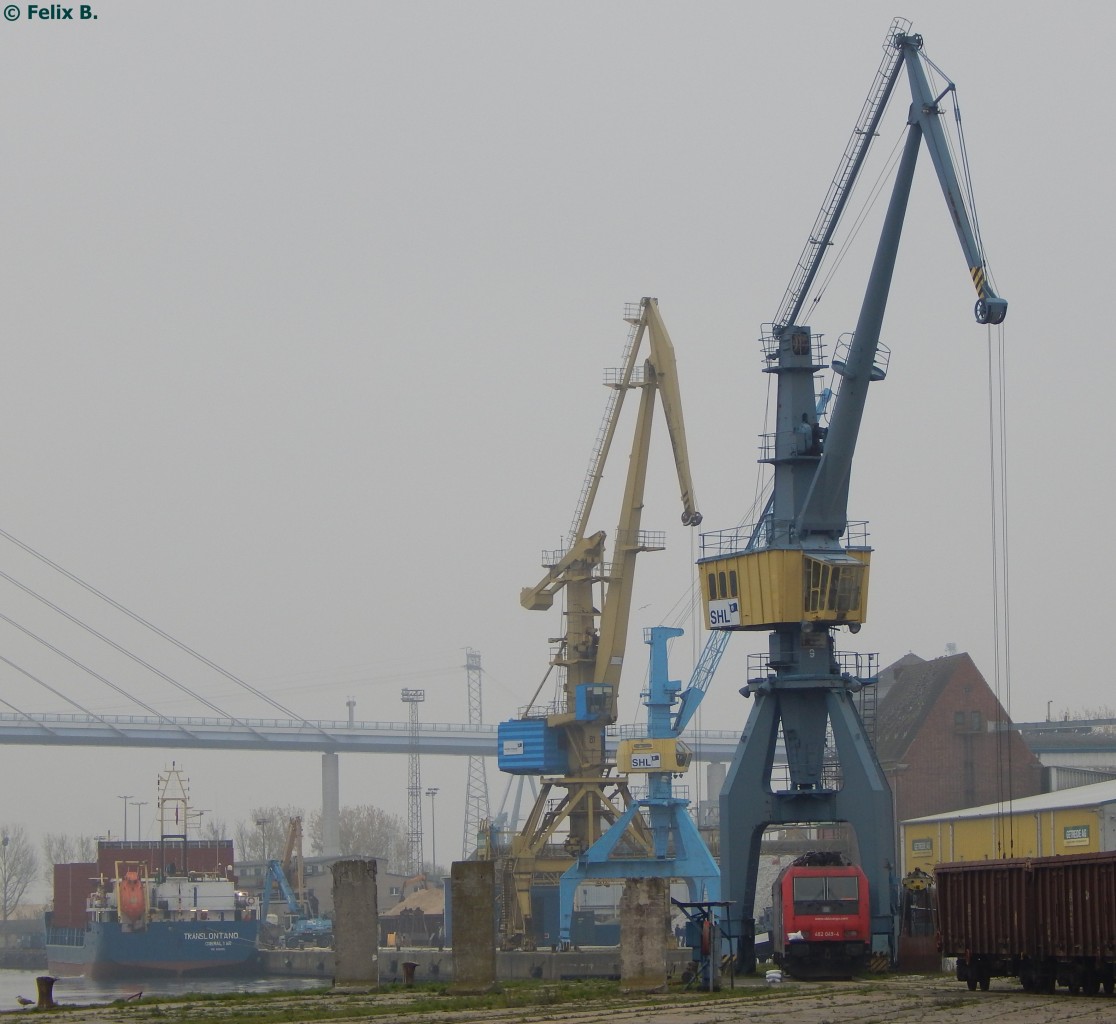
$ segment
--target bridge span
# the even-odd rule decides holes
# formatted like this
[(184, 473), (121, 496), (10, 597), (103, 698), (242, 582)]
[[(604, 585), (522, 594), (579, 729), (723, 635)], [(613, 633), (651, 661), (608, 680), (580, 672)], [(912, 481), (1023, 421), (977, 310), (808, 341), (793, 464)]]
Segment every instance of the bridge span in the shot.
[[(411, 723), (403, 722), (306, 721), (295, 719), (83, 715), (14, 713), (0, 713), (0, 743), (46, 746), (132, 747), (315, 752), (326, 754), (353, 753), (408, 753), (411, 748)], [(420, 723), (418, 727), (419, 752), (426, 755), (497, 756), (497, 728), (496, 724)], [(739, 732), (727, 730), (690, 731), (685, 737), (696, 761), (715, 762), (730, 761), (741, 737)], [(619, 736), (637, 733), (632, 725), (609, 728), (605, 747), (614, 753)]]

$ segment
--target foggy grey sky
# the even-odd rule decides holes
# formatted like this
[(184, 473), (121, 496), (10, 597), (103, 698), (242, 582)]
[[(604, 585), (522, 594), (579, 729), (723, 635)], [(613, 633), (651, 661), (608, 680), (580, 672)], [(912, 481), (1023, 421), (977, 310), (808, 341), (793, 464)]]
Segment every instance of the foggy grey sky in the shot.
[[(400, 686), (425, 686), (424, 721), (465, 720), (464, 648), (482, 653), (487, 721), (510, 717), (541, 681), (560, 617), (522, 611), (517, 597), (567, 530), (607, 395), (599, 382), (624, 349), (623, 303), (655, 294), (676, 346), (697, 497), (709, 530), (737, 524), (752, 505), (768, 384), (756, 338), (774, 313), (870, 85), (891, 18), (905, 15), (959, 90), (984, 241), (1007, 315), (1012, 715), (1021, 720), (1112, 703), (1090, 624), (1106, 622), (1113, 551), (1092, 517), (1112, 498), (1108, 433), (1116, 351), (1094, 327), (1111, 245), (1109, 72), (1096, 46), (1116, 24), (1111, 4), (800, 3), (784, 5), (628, 3), (103, 3), (96, 22), (0, 22), (0, 100), (6, 132), (1, 293), (5, 324), (2, 528), (305, 717), (342, 720), (350, 694), (362, 720), (403, 719)], [(883, 335), (893, 353), (888, 381), (872, 387), (853, 479), (850, 515), (870, 520), (874, 555), (869, 624), (841, 648), (936, 657), (954, 642), (993, 680), (986, 330), (972, 322), (972, 286), (926, 153), (922, 153)], [(257, 804), (319, 804), (318, 757), (0, 748), (5, 788), (0, 821), (87, 835), (121, 827), (120, 793), (154, 794), (156, 774), (174, 755), (192, 777), (195, 801), (231, 826)], [(665, 430), (656, 437), (644, 528), (668, 530), (670, 551), (641, 558), (621, 708), (632, 722), (647, 661), (639, 630), (673, 618), (691, 583), (697, 540), (683, 526)], [(58, 585), (0, 541), (0, 570), (36, 586), (235, 714), (271, 712)], [(404, 759), (344, 757), (341, 800), (406, 812)], [(875, 232), (869, 227), (811, 323), (831, 344), (853, 328)], [(742, 727), (745, 654), (766, 649), (764, 634), (735, 637), (701, 716), (706, 727)], [(140, 713), (111, 691), (44, 659), (0, 622), (0, 653), (33, 665), (84, 706), (107, 714)], [(464, 761), (426, 758), (423, 784), (439, 786), (438, 850), (460, 848)], [(112, 678), (172, 715), (205, 713), (146, 674), (111, 661)], [(614, 530), (631, 421), (622, 430), (592, 528)], [(22, 711), (73, 710), (3, 666), (0, 693)], [(876, 169), (901, 133), (908, 92), (902, 81), (876, 147)], [(2, 583), (0, 612), (45, 631), (47, 615)], [(691, 621), (672, 654), (672, 675), (687, 678), (699, 643)], [(56, 642), (92, 660), (91, 645), (61, 631)], [(494, 802), (504, 782), (490, 763)]]

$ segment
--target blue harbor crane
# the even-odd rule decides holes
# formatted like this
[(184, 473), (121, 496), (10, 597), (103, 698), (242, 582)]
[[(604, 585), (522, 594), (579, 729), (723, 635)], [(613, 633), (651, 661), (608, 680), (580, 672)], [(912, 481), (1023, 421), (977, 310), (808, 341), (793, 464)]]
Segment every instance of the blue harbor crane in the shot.
[[(721, 887), (730, 912), (738, 969), (755, 968), (753, 913), (762, 833), (770, 825), (847, 822), (855, 831), (860, 862), (869, 884), (873, 952), (893, 956), (895, 935), (894, 826), (891, 792), (854, 702), (854, 695), (875, 682), (877, 656), (838, 652), (833, 635), (840, 626), (857, 633), (866, 617), (870, 555), (865, 524), (848, 521), (847, 504), (853, 457), (869, 384), (885, 378), (889, 353), (879, 340), (916, 160), (924, 141), (930, 154), (977, 292), (976, 320), (983, 325), (1003, 322), (1008, 304), (993, 291), (977, 230), (967, 181), (963, 189), (946, 143), (941, 102), (954, 85), (935, 96), (928, 83), (922, 39), (905, 19), (895, 19), (888, 32), (880, 68), (774, 322), (765, 326), (762, 342), (764, 371), (775, 375), (777, 386), (776, 432), (764, 437), (761, 461), (773, 467), (773, 493), (760, 521), (750, 527), (703, 534), (700, 567), (707, 626), (713, 630), (769, 630), (768, 653), (749, 658), (748, 684), (740, 692), (754, 701), (720, 797)], [(820, 389), (820, 374), (826, 367), (821, 338), (804, 321), (803, 306), (893, 90), (905, 67), (912, 95), (905, 142), (854, 336), (834, 354), (830, 365), (840, 383), (826, 428), (818, 419), (830, 400)], [(772, 766), (780, 728), (785, 742), (789, 780), (772, 784)], [(827, 732), (838, 755), (839, 782), (828, 759)]]

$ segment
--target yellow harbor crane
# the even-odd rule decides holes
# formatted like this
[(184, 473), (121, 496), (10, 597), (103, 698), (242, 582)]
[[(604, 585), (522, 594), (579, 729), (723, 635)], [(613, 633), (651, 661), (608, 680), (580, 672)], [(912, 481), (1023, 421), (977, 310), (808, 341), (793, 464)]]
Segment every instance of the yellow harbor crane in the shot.
[[(702, 521), (694, 498), (673, 346), (654, 297), (625, 309), (625, 320), (631, 325), (622, 368), (605, 373), (610, 396), (564, 550), (543, 552), (546, 573), (539, 583), (521, 591), (521, 602), (527, 610), (548, 611), (561, 591), (565, 604), (565, 633), (551, 641), (557, 645), (544, 680), (519, 718), (499, 724), (499, 767), (508, 774), (541, 776), (540, 791), (521, 831), (513, 837), (501, 871), (503, 890), (503, 938), (505, 947), (533, 947), (532, 886), (557, 884), (559, 876), (621, 816), (631, 800), (626, 776), (617, 774), (605, 751), (605, 728), (616, 721), (618, 692), (625, 653), (637, 554), (664, 548), (665, 534), (640, 529), (655, 401), (660, 400), (671, 441), (683, 505), (682, 522), (695, 527)], [(612, 546), (612, 561), (606, 561), (606, 533), (585, 534), (627, 391), (640, 390), (640, 400), (619, 519)], [(561, 686), (559, 698), (549, 706), (535, 703), (547, 679), (556, 669)], [(644, 337), (650, 352), (641, 364), (637, 361)], [(638, 830), (638, 840), (652, 849), (646, 830)]]

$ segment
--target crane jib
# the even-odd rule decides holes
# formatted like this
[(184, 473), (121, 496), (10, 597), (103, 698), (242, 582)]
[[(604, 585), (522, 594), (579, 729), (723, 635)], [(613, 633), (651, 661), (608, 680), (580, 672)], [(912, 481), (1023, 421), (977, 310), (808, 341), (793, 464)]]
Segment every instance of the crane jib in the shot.
[(984, 266), (980, 265), (971, 268), (971, 275), (976, 291), (981, 298), (985, 298), (987, 294), (986, 289), (986, 278)]

